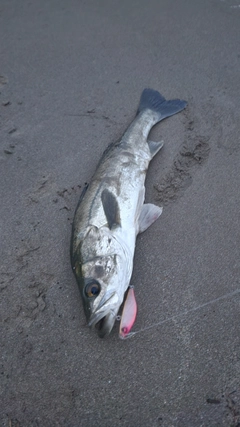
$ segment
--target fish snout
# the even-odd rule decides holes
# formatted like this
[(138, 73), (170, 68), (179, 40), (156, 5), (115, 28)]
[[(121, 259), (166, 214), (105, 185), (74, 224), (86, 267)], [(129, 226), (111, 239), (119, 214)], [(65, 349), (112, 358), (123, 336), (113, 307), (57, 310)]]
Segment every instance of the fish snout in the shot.
[(110, 292), (109, 290), (102, 298), (99, 303), (97, 307), (91, 316), (88, 324), (91, 327), (95, 326), (98, 332), (98, 336), (102, 338), (109, 335), (114, 325), (116, 318), (121, 302), (118, 295), (115, 291)]

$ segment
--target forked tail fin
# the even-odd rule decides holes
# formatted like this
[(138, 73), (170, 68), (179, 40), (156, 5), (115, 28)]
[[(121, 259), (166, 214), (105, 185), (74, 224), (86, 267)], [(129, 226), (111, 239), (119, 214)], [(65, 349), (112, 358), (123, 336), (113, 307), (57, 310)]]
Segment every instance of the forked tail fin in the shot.
[(170, 100), (166, 100), (159, 92), (152, 89), (144, 89), (141, 96), (138, 111), (138, 113), (146, 109), (149, 109), (159, 114), (159, 121), (165, 118), (173, 115), (181, 111), (186, 107), (187, 103), (186, 101), (178, 99)]

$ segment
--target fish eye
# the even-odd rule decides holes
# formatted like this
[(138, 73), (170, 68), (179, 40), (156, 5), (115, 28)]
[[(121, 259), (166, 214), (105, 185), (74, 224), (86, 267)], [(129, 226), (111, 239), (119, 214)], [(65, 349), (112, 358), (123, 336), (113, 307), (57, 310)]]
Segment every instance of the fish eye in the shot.
[(101, 289), (100, 284), (96, 281), (91, 281), (91, 282), (87, 284), (85, 288), (85, 292), (86, 296), (90, 298), (95, 297), (98, 295), (99, 295)]

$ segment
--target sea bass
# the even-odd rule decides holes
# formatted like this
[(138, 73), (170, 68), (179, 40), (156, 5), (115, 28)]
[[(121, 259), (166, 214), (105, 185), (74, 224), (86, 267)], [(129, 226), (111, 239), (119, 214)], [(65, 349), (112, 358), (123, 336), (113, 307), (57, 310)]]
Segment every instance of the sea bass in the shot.
[[(145, 204), (145, 178), (149, 163), (161, 148), (164, 143), (148, 140), (148, 135), (152, 127), (158, 122), (183, 110), (187, 103), (183, 100), (176, 99), (167, 101), (159, 92), (151, 89), (145, 89), (141, 95), (140, 102), (136, 117), (125, 132), (120, 141), (110, 144), (103, 155), (88, 187), (85, 187), (78, 204), (73, 222), (71, 246), (71, 265), (81, 292), (85, 313), (89, 326), (96, 326), (100, 337), (104, 337), (111, 332), (131, 279), (136, 239), (137, 235), (147, 229), (162, 214), (162, 208), (150, 203)], [(131, 290), (128, 305), (126, 310), (131, 310), (131, 301), (133, 294)], [(128, 329), (125, 325), (121, 334), (123, 337)], [(131, 317), (131, 312), (125, 314), (126, 320)], [(136, 315), (136, 305), (133, 309)]]

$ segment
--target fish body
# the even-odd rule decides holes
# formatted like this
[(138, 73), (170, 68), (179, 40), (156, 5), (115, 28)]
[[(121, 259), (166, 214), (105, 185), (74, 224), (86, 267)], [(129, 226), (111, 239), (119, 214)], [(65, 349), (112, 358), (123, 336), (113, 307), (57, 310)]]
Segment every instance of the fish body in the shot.
[(110, 333), (123, 300), (125, 292), (129, 285), (132, 273), (136, 238), (139, 233), (145, 231), (161, 214), (163, 208), (150, 204), (144, 204), (145, 194), (145, 179), (149, 163), (162, 146), (162, 142), (148, 141), (148, 135), (152, 127), (161, 120), (181, 111), (186, 105), (186, 101), (176, 100), (167, 101), (160, 93), (151, 89), (145, 89), (142, 94), (137, 115), (120, 140), (112, 144), (105, 150), (96, 170), (88, 187), (84, 189), (75, 213), (72, 232), (71, 251), (71, 264), (79, 286), (87, 319), (90, 326), (97, 326), (99, 336), (102, 337)]

